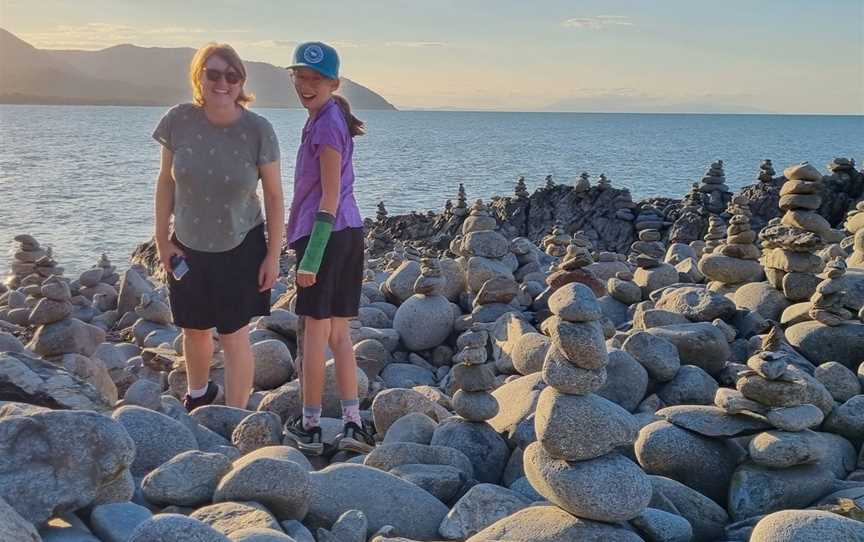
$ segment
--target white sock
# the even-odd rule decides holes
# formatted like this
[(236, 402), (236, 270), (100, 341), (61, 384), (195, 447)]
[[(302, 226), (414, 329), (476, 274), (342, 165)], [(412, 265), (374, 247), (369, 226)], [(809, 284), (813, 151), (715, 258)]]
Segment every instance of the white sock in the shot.
[(209, 387), (209, 383), (204, 385), (204, 387), (197, 389), (188, 388), (188, 393), (192, 399), (199, 398), (205, 395)]

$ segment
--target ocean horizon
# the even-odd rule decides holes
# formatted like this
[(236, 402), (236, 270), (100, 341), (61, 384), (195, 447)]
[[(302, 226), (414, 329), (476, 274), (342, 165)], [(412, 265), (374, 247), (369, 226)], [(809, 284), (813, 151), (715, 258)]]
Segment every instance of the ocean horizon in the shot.
[[(653, 196), (682, 197), (716, 159), (724, 160), (728, 185), (734, 190), (755, 182), (762, 159), (771, 158), (778, 175), (789, 165), (806, 159), (822, 170), (835, 155), (861, 160), (864, 150), (864, 116), (756, 113), (685, 113), (469, 111), (405, 109), (397, 111), (357, 110), (357, 115), (367, 122), (369, 134), (356, 139), (354, 161), (357, 178), (356, 196), (363, 215), (374, 217), (376, 204), (383, 200), (390, 214), (441, 209), (447, 199), (455, 199), (459, 182), (464, 183), (469, 199), (512, 195), (516, 178), (524, 176), (530, 192), (543, 185), (548, 174), (558, 183), (571, 183), (585, 170), (594, 182), (602, 172), (618, 187), (629, 187), (635, 199)], [(0, 187), (4, 188), (0, 228), (0, 274), (9, 270), (13, 235), (27, 232), (54, 249), (54, 256), (70, 275), (88, 269), (104, 251), (119, 267), (124, 267), (133, 249), (152, 235), (153, 190), (159, 165), (159, 145), (149, 136), (167, 106), (0, 105)], [(271, 121), (280, 140), (286, 207), (291, 203), (294, 159), (306, 113), (301, 109), (252, 107)]]

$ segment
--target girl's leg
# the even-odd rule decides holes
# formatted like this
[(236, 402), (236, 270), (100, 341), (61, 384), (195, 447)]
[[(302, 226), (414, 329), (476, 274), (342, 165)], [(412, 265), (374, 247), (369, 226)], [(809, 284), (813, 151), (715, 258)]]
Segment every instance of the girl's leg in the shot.
[(310, 317), (305, 317), (305, 327), (303, 343), (302, 375), (303, 423), (305, 428), (317, 427), (320, 422), (320, 417), (323, 391), (325, 382), (325, 354), (327, 343), (331, 330), (331, 319), (314, 319)]
[(329, 339), (329, 344), (334, 356), (337, 382), (340, 392), (340, 397), (342, 401), (342, 413), (344, 423), (350, 421), (360, 425), (359, 406), (357, 391), (357, 365), (350, 336), (349, 318), (332, 318)]
[(225, 399), (226, 405), (243, 409), (247, 408), (254, 378), (254, 361), (250, 343), (248, 326), (244, 326), (231, 334), (220, 334), (220, 340), (225, 356)]
[(207, 387), (213, 352), (212, 330), (187, 329), (183, 328), (183, 351), (186, 362), (188, 390), (191, 396), (193, 390), (199, 390)]

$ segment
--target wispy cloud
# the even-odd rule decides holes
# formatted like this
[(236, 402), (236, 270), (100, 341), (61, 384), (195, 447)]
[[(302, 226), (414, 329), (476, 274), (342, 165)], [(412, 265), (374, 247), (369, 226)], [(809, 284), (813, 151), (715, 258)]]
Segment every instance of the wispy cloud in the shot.
[(251, 31), (246, 29), (218, 29), (208, 30), (203, 28), (174, 26), (142, 29), (128, 25), (98, 22), (92, 22), (81, 25), (58, 25), (40, 32), (30, 33), (22, 33), (20, 37), (36, 47), (52, 49), (64, 48), (87, 49), (99, 49), (123, 43), (134, 43), (144, 45), (152, 45), (157, 38), (160, 43), (171, 42), (176, 44), (185, 43), (193, 37), (196, 44), (208, 35), (245, 34)]
[(287, 48), (292, 49), (297, 46), (299, 42), (291, 40), (269, 39), (271, 40), (264, 40), (247, 42), (247, 45), (254, 47), (277, 49)]
[(601, 30), (615, 27), (626, 26), (634, 26), (627, 16), (613, 15), (599, 15), (594, 16), (571, 18), (562, 22), (562, 26), (569, 28), (596, 30)]
[(429, 48), (446, 47), (447, 44), (443, 42), (427, 41), (389, 41), (385, 42), (385, 46), (390, 47), (424, 48)]

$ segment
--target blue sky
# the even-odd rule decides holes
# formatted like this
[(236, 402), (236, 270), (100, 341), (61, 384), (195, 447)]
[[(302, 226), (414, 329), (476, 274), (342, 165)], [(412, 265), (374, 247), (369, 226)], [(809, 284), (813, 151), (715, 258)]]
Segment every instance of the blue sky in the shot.
[(123, 42), (146, 46), (199, 46), (212, 39), (232, 43), (246, 59), (288, 64), (296, 42), (315, 39), (334, 43), (343, 57), (343, 74), (374, 89), (402, 108), (494, 109), (515, 110), (693, 111), (864, 114), (864, 0), (807, 1), (785, 0), (707, 2), (698, 0), (616, 1), (493, 1), (489, 0), (288, 2), (271, 0), (189, 1), (184, 2), (107, 0), (0, 0), (0, 25), (38, 47), (98, 49)]

